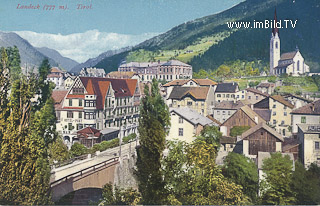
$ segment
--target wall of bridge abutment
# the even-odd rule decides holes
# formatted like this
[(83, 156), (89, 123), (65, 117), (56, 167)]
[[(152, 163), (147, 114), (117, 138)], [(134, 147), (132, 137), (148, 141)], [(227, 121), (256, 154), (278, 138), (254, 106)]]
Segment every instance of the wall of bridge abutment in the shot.
[(52, 200), (55, 202), (64, 196), (71, 192), (86, 188), (103, 188), (104, 185), (108, 183), (114, 183), (115, 173), (116, 167), (119, 163), (117, 160), (117, 162), (113, 162), (106, 165), (103, 165), (97, 168), (89, 168), (85, 171), (77, 173), (74, 175), (67, 177), (51, 184), (51, 190)]

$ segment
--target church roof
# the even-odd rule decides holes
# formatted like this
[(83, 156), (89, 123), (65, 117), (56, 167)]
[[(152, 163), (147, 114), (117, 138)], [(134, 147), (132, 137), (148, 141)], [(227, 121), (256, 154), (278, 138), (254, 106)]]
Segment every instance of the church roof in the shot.
[(291, 51), (293, 52), (288, 52), (281, 55), (280, 60), (288, 60), (293, 59), (298, 51)]
[[(272, 32), (275, 37), (276, 33), (278, 33), (278, 37), (279, 35), (280, 37), (279, 30), (277, 27), (273, 28), (272, 27)], [(275, 8), (274, 21), (275, 22), (277, 22), (277, 17), (276, 10)]]
[(294, 63), (286, 63), (288, 64), (277, 65), (279, 66), (275, 67), (276, 68), (286, 68), (292, 64)]

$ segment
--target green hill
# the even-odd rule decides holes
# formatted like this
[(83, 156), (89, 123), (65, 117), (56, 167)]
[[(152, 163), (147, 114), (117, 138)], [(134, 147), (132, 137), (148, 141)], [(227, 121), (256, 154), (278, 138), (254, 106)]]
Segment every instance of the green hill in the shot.
[(146, 41), (135, 47), (130, 52), (122, 53), (104, 59), (95, 66), (105, 68), (107, 72), (117, 69), (118, 65), (122, 60), (133, 61), (150, 61), (159, 60), (178, 59), (192, 65), (195, 71), (199, 71), (202, 68), (206, 70), (213, 70), (225, 62), (239, 60), (249, 61), (262, 60), (263, 64), (267, 64), (269, 60), (269, 42), (271, 33), (271, 29), (232, 29), (228, 28), (226, 22), (231, 21), (262, 21), (273, 18), (275, 6), (277, 8), (278, 20), (298, 20), (296, 28), (280, 29), (281, 47), (281, 52), (288, 52), (294, 50), (297, 44), (308, 65), (310, 65), (311, 71), (320, 71), (320, 43), (319, 39), (320, 27), (320, 0), (296, 0), (294, 4), (292, 0), (247, 0), (223, 12), (194, 20), (178, 26), (165, 33)]

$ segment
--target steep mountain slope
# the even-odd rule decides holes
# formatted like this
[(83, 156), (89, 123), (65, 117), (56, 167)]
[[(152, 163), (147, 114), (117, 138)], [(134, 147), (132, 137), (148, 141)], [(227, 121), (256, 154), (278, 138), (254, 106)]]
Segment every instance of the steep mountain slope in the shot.
[[(106, 72), (116, 69), (118, 64), (124, 59), (133, 60), (132, 56), (141, 56), (136, 53), (146, 52), (156, 60), (167, 54), (172, 54), (171, 58), (176, 58), (189, 63), (193, 66), (195, 72), (201, 69), (216, 69), (218, 66), (227, 61), (233, 61), (238, 59), (247, 61), (258, 60), (263, 60), (264, 64), (268, 63), (269, 55), (269, 44), (271, 29), (229, 29), (226, 22), (235, 21), (251, 21), (249, 22), (270, 20), (273, 18), (275, 6), (277, 9), (278, 19), (298, 20), (296, 28), (280, 29), (281, 41), (281, 52), (286, 52), (294, 50), (297, 45), (313, 71), (317, 70), (320, 64), (320, 50), (319, 39), (317, 36), (320, 32), (320, 9), (318, 0), (295, 0), (294, 4), (292, 0), (247, 0), (223, 12), (198, 19), (178, 26), (165, 33), (144, 42), (133, 48), (131, 52), (122, 53), (106, 58), (96, 65), (106, 69)], [(199, 52), (192, 55), (187, 58), (182, 58), (181, 52), (189, 51), (189, 47), (193, 45), (196, 47), (202, 40), (213, 38), (210, 46), (204, 49), (200, 48)], [(215, 37), (222, 34), (224, 37), (217, 40)]]
[(21, 67), (25, 68), (26, 67), (30, 68), (34, 67), (38, 67), (45, 58), (48, 58), (49, 62), (52, 66), (58, 66), (58, 65), (53, 59), (49, 58), (40, 52), (36, 49), (27, 41), (15, 33), (10, 32), (10, 33), (0, 32), (0, 47), (10, 47), (17, 46), (19, 50), (21, 59)]
[(68, 71), (72, 69), (74, 67), (79, 64), (79, 63), (69, 58), (63, 56), (57, 51), (56, 50), (45, 47), (41, 47), (43, 48), (36, 48), (37, 50), (46, 56), (52, 59), (59, 64), (59, 66)]
[(95, 58), (91, 58), (89, 59), (85, 62), (77, 65), (72, 68), (70, 72), (75, 73), (81, 72), (80, 71), (81, 69), (87, 67), (94, 67), (96, 65), (101, 61), (106, 58), (120, 53), (125, 52), (131, 49), (131, 47), (126, 47), (121, 49), (115, 50), (110, 50), (101, 54), (97, 57)]

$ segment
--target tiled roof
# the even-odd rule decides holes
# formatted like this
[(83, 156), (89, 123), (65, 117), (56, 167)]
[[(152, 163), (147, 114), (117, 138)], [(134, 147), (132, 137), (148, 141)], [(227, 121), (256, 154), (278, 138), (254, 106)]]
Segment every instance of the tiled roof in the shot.
[(232, 101), (223, 101), (218, 103), (217, 103), (215, 107), (213, 108), (216, 109), (225, 109), (236, 110), (244, 106), (245, 105), (242, 101), (238, 101), (235, 103)]
[(258, 117), (258, 122), (261, 123), (261, 122), (265, 123), (265, 120), (259, 115), (255, 112), (247, 105), (244, 106), (240, 108), (240, 109), (250, 118), (254, 121), (255, 121), (255, 117)]
[(210, 79), (191, 79), (196, 82), (201, 86), (207, 86), (216, 85), (218, 84), (214, 81)]
[(280, 58), (280, 60), (289, 60), (294, 58), (297, 52), (298, 51), (292, 51), (294, 52), (283, 53)]
[(114, 78), (119, 79), (117, 78), (124, 79), (129, 79), (133, 77), (136, 73), (131, 71), (125, 72), (114, 71), (107, 74), (108, 79), (109, 78)]
[(99, 132), (101, 131), (94, 128), (90, 127), (87, 127), (83, 129), (78, 131), (77, 134), (78, 135), (83, 137), (86, 138), (94, 136), (95, 137), (99, 137), (101, 133)]
[(253, 127), (248, 130), (242, 134), (241, 138), (244, 139), (253, 133), (257, 131), (262, 128), (269, 132), (270, 133), (281, 141), (283, 142), (284, 140), (282, 136), (277, 132), (266, 124), (267, 123), (262, 122)]
[(305, 98), (298, 95), (292, 94), (287, 94), (283, 97), (286, 98), (290, 98), (288, 97), (296, 98), (309, 103), (313, 102), (314, 101)]
[(282, 145), (282, 149), (285, 153), (285, 151), (290, 149), (298, 145), (299, 145), (299, 143), (298, 139), (292, 138), (284, 138), (284, 141)]
[(209, 118), (205, 117), (197, 112), (187, 107), (181, 107), (179, 108), (175, 108), (170, 111), (173, 112), (174, 112), (188, 121), (194, 125), (198, 125), (199, 124), (203, 126), (214, 124), (213, 123)]
[(195, 82), (201, 86), (205, 86), (216, 85), (218, 84), (212, 80), (208, 79), (192, 79), (188, 80), (174, 80), (163, 85), (163, 87), (177, 86), (181, 86), (185, 84), (190, 81), (194, 81)]
[(61, 109), (62, 107), (63, 100), (64, 98), (68, 92), (68, 90), (54, 90), (52, 93), (52, 97), (54, 101), (55, 110), (56, 109)]
[(79, 98), (84, 99), (85, 97), (85, 95), (83, 94), (69, 94), (68, 93), (67, 98)]
[(52, 70), (49, 72), (54, 73), (65, 73), (62, 71), (57, 67), (54, 67), (50, 69)]
[(292, 111), (292, 114), (305, 114), (316, 115), (320, 115), (320, 100), (316, 100), (318, 101), (315, 101), (299, 108)]
[(269, 94), (261, 92), (260, 90), (252, 88), (249, 88), (245, 89), (249, 92), (250, 92), (261, 95), (267, 97), (269, 96)]
[(106, 94), (110, 85), (110, 83), (112, 87), (115, 92), (115, 97), (129, 97), (134, 95), (135, 89), (137, 84), (137, 80), (135, 79), (115, 79), (96, 77), (80, 77), (80, 79), (85, 87), (88, 93), (97, 96), (97, 109), (102, 109), (103, 107)]
[(191, 95), (194, 98), (200, 100), (204, 100), (208, 97), (207, 96), (209, 89), (209, 87), (174, 87), (169, 97), (169, 99), (181, 99), (187, 95)]
[(301, 129), (303, 133), (312, 134), (320, 134), (320, 124), (298, 124), (297, 126)]
[(161, 66), (189, 66), (187, 67), (191, 66), (189, 65), (177, 60), (171, 60), (167, 62), (162, 64)]
[(59, 78), (64, 76), (61, 74), (53, 74), (51, 73), (47, 75), (47, 78)]
[(176, 86), (180, 86), (184, 84), (190, 80), (174, 80), (172, 81), (167, 83), (162, 86), (164, 87), (168, 87), (178, 85)]
[(238, 84), (233, 82), (234, 83), (222, 83), (218, 84), (215, 92), (218, 93), (216, 92), (221, 93), (235, 93), (237, 88)]
[(286, 68), (294, 63), (286, 63), (288, 64), (283, 64), (279, 65), (276, 67), (274, 68)]
[(294, 104), (293, 106), (291, 103), (284, 99), (285, 98), (279, 95), (275, 95), (270, 97), (271, 99), (272, 97), (272, 99), (277, 101), (292, 109), (294, 108)]
[(255, 112), (260, 116), (267, 122), (269, 122), (271, 118), (271, 110), (267, 109), (254, 109), (254, 113)]

